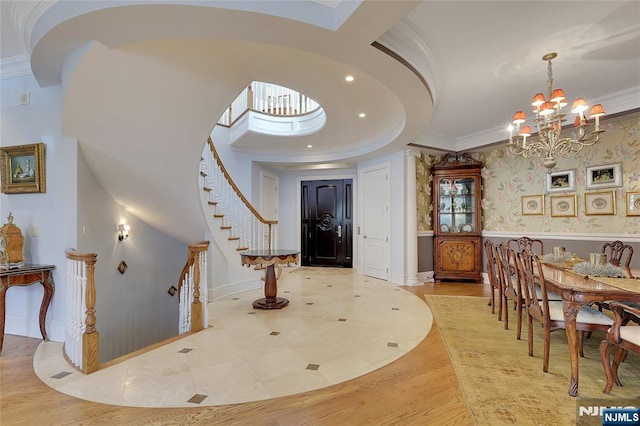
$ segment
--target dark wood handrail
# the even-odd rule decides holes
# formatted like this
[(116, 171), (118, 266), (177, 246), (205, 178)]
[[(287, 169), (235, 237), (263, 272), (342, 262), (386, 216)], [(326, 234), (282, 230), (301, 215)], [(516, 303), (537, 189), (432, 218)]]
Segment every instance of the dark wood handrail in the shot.
[(213, 154), (217, 164), (220, 169), (231, 187), (245, 205), (258, 220), (262, 223), (268, 225), (273, 225), (278, 224), (278, 220), (268, 220), (264, 219), (261, 215), (252, 205), (246, 198), (242, 193), (229, 174), (225, 167), (222, 163), (220, 159), (210, 136), (207, 141), (210, 149)]

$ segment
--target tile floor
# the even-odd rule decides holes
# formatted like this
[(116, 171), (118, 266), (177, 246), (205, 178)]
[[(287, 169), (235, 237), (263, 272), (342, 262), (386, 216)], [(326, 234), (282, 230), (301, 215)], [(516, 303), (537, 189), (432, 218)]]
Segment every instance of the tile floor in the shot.
[(268, 399), (303, 392), (336, 384), (359, 376), (392, 362), (413, 348), (427, 335), (432, 323), (432, 316), (426, 304), (416, 296), (385, 281), (359, 275), (350, 269), (324, 268), (284, 268), (278, 283), (278, 296), (290, 299), (290, 304), (281, 310), (253, 310), (251, 301), (264, 296), (261, 290), (251, 291), (209, 302), (210, 328), (89, 375), (83, 375), (68, 365), (62, 356), (62, 343), (42, 342), (34, 357), (34, 370), (41, 380), (58, 391), (78, 398), (108, 404), (143, 407), (187, 407), (220, 405)]

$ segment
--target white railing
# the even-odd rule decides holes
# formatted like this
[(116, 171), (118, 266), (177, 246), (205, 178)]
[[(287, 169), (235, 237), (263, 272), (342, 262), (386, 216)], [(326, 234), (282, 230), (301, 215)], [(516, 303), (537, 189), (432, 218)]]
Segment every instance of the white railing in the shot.
[(209, 242), (205, 241), (189, 245), (189, 253), (187, 262), (181, 274), (178, 286), (179, 316), (179, 335), (192, 331), (198, 331), (204, 328), (208, 327), (208, 309), (207, 304), (208, 300), (207, 253)]
[(80, 370), (86, 374), (96, 371), (99, 364), (98, 353), (99, 335), (96, 329), (95, 303), (96, 299), (94, 274), (97, 257), (95, 253), (82, 254), (69, 249), (65, 251), (67, 261), (66, 281), (67, 287), (67, 296), (65, 326), (65, 339), (64, 350), (69, 361)]
[(304, 115), (316, 110), (320, 107), (316, 101), (303, 94), (289, 88), (268, 83), (254, 81), (239, 94), (218, 120), (218, 124), (225, 126), (230, 126), (240, 117), (246, 112), (250, 110), (275, 115)]
[(205, 187), (211, 189), (208, 193), (209, 201), (214, 203), (214, 215), (220, 218), (221, 227), (229, 230), (229, 239), (238, 241), (238, 250), (262, 250), (276, 248), (277, 234), (277, 220), (265, 220), (242, 194), (231, 178), (218, 157), (210, 137), (203, 151), (200, 173)]

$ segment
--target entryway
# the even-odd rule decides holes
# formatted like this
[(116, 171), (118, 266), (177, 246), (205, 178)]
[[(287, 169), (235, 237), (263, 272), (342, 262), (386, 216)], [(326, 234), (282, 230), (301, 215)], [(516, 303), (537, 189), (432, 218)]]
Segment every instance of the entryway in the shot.
[(352, 268), (353, 214), (353, 179), (336, 179), (334, 180), (301, 181), (301, 266), (330, 266)]

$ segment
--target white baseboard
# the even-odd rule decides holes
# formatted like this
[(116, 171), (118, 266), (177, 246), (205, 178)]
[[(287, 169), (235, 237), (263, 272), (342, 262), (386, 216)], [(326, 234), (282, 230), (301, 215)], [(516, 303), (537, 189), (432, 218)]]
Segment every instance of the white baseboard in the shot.
[(421, 283), (434, 282), (434, 272), (432, 271), (427, 271), (425, 272), (420, 272), (418, 273), (418, 277), (421, 282)]
[[(42, 337), (40, 330), (38, 317), (30, 317), (7, 315), (5, 325), (5, 334), (10, 334), (41, 339)], [(65, 336), (65, 325), (63, 321), (53, 320), (45, 320), (45, 327), (49, 340), (57, 342), (64, 342)]]
[(211, 301), (227, 296), (240, 293), (247, 291), (259, 289), (263, 288), (263, 281), (259, 278), (257, 279), (247, 280), (230, 283), (208, 290), (208, 300)]

